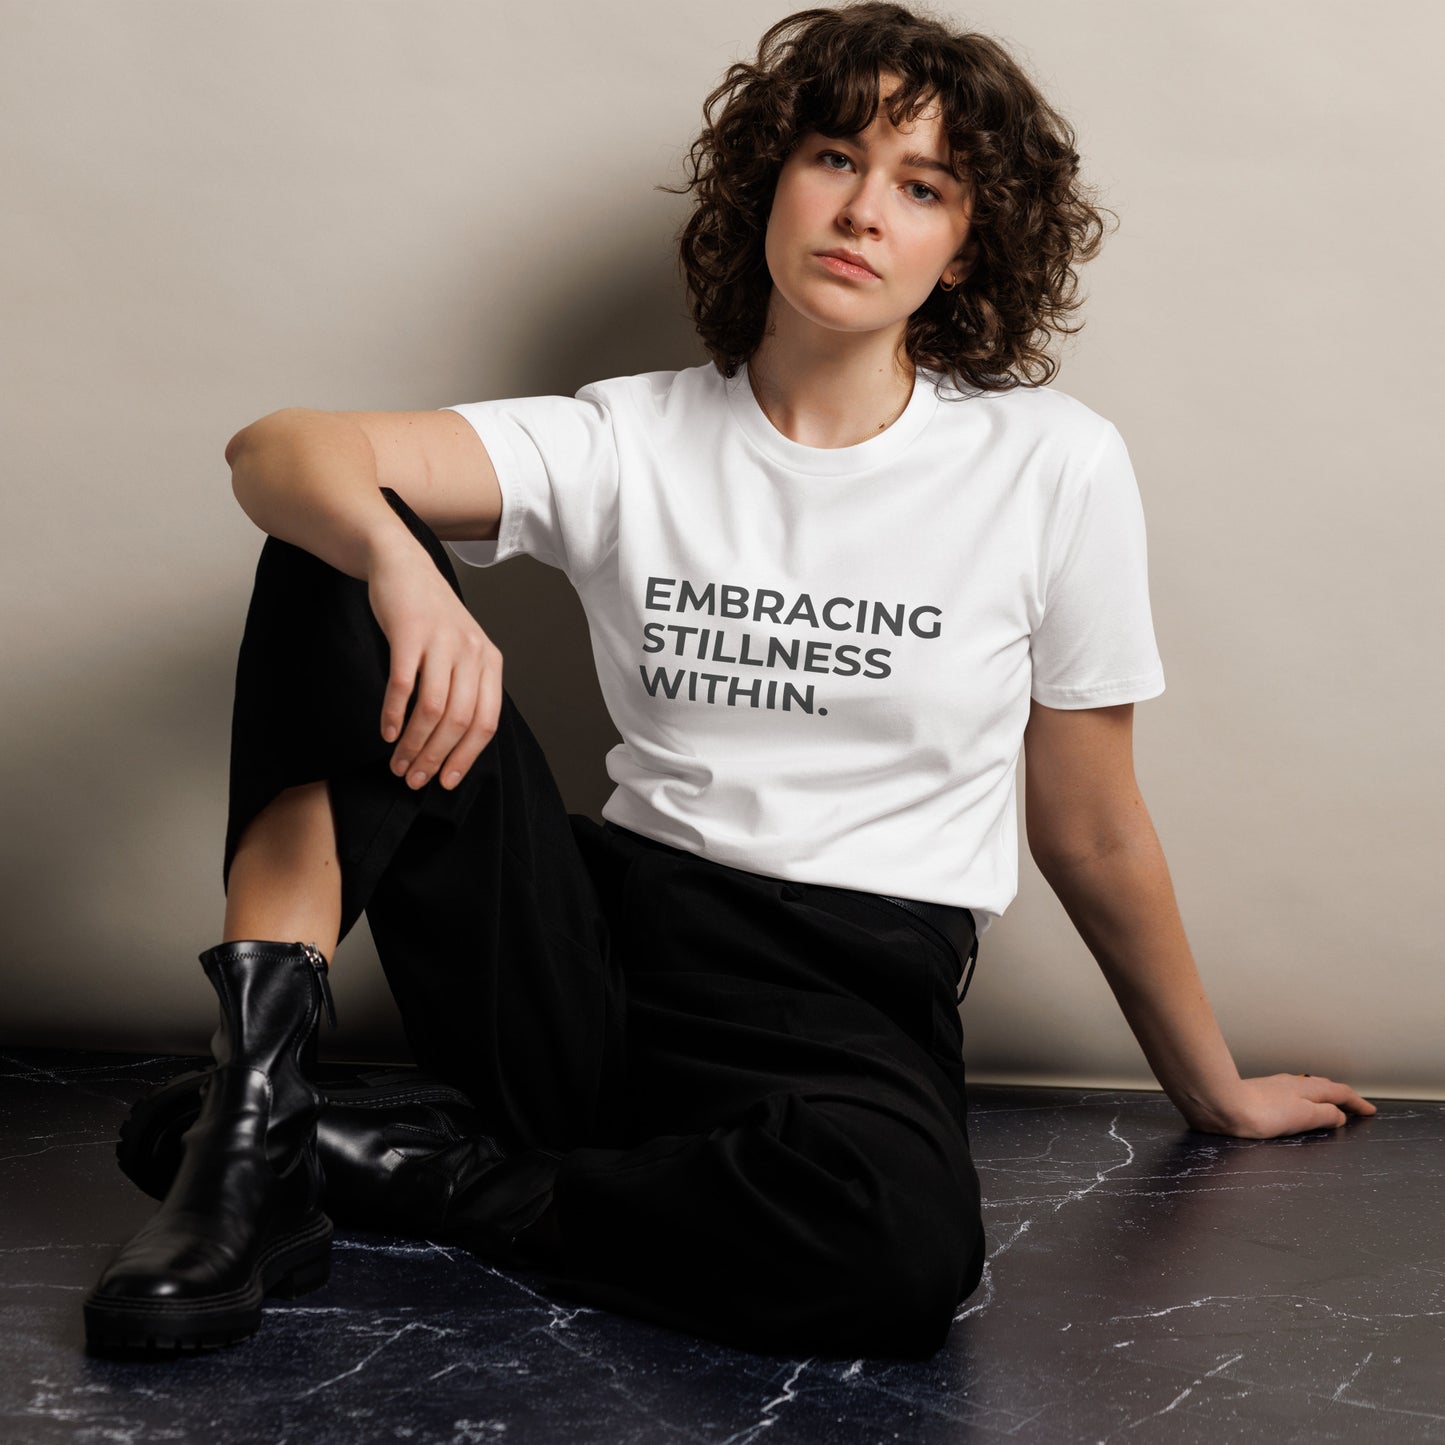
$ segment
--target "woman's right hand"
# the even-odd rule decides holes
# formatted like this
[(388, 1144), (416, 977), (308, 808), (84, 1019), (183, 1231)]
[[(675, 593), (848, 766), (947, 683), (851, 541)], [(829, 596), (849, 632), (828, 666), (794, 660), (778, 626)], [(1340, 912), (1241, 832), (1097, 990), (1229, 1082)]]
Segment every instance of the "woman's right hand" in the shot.
[[(483, 631), (425, 551), (414, 544), (383, 553), (374, 559), (368, 575), (369, 603), (390, 645), (390, 671), (380, 721), (383, 738), (398, 741), (390, 765), (415, 790), (437, 775), (445, 789), (454, 789), (496, 732), (502, 699), (502, 653)], [(408, 721), (405, 710), (420, 677), (420, 690)]]

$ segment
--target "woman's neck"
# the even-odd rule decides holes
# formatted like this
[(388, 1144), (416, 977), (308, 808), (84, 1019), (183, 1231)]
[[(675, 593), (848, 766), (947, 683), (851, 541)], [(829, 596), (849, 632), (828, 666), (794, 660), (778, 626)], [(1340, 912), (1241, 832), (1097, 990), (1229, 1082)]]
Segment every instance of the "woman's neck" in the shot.
[(851, 344), (835, 332), (789, 338), (772, 329), (748, 361), (748, 381), (765, 416), (780, 433), (801, 445), (829, 449), (854, 445), (879, 434), (900, 417), (907, 408), (914, 387), (914, 370), (895, 339), (882, 335), (859, 336)]

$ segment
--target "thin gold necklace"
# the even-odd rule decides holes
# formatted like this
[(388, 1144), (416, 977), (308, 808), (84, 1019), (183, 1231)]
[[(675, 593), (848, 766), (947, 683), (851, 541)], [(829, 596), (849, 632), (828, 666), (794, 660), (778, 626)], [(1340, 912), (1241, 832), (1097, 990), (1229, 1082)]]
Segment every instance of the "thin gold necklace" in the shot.
[[(880, 422), (875, 431), (864, 435), (856, 441), (842, 444), (846, 446), (858, 445), (863, 441), (869, 440), (898, 420), (906, 410), (912, 398), (912, 388), (916, 381), (910, 387), (901, 404), (886, 421)], [(760, 395), (749, 366), (747, 372), (750, 388), (760, 409), (768, 420), (780, 434), (786, 435), (771, 416)]]

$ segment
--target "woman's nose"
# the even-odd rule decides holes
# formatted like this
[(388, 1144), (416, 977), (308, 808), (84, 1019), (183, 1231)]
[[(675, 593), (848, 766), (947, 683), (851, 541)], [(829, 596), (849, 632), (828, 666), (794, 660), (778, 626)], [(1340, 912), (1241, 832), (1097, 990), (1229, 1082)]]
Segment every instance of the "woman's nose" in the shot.
[(870, 231), (876, 232), (878, 228), (875, 215), (872, 209), (861, 204), (855, 203), (844, 208), (840, 215), (840, 222), (843, 228), (856, 235), (860, 235)]
[(853, 231), (854, 236), (860, 236), (866, 231), (877, 231), (883, 214), (880, 196), (869, 178), (859, 182), (845, 201), (837, 217), (844, 230)]
[(856, 235), (867, 231), (877, 231), (881, 217), (881, 207), (879, 198), (866, 182), (856, 188), (840, 211), (840, 223), (846, 229), (851, 229)]

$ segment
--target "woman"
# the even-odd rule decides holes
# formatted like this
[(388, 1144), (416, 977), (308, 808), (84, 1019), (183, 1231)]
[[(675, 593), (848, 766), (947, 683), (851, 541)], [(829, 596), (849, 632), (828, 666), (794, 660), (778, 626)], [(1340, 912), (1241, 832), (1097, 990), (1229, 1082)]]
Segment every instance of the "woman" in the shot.
[[(1193, 1129), (1258, 1138), (1337, 1124), (1374, 1106), (1330, 1079), (1288, 1074), (1241, 1080), (1204, 997), (1131, 764), (1132, 704), (1164, 691), (1149, 609), (1143, 512), (1123, 441), (1107, 420), (1055, 390), (1043, 345), (1075, 306), (1073, 266), (1097, 253), (1103, 223), (1080, 189), (1072, 134), (999, 45), (882, 3), (788, 16), (708, 99), (689, 184), (698, 196), (680, 251), (707, 365), (596, 382), (580, 392), (398, 414), (280, 411), (244, 429), (227, 449), (238, 500), (266, 533), (236, 679), (224, 941), (200, 957), (222, 1000), (214, 1067), (137, 1106), (120, 1157), (163, 1206), (109, 1266), (85, 1304), (92, 1344), (174, 1350), (241, 1339), (259, 1327), (262, 1294), (312, 1289), (328, 1277), (331, 1216), (444, 1238), (544, 1275), (558, 1292), (747, 1346), (814, 1353), (920, 1355), (935, 1350), (984, 1269), (985, 1243), (968, 1135), (959, 1010), (979, 939), (1016, 893), (1015, 763), (1026, 746), (1028, 844), (1100, 963), (1163, 1086)], [(584, 602), (604, 696), (620, 732), (602, 824), (565, 812), (543, 754), (502, 685), (502, 656), (463, 605), (443, 544), (475, 566), (526, 553), (563, 570)], [(323, 1092), (314, 1071), (328, 959), (364, 909), (423, 1077)]]

